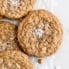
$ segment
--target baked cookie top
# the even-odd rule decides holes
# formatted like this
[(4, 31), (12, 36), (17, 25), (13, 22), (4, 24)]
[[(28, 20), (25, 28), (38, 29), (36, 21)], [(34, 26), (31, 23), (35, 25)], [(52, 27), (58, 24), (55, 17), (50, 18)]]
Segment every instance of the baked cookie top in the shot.
[(36, 10), (38, 11), (33, 11), (29, 12), (29, 13), (22, 21), (19, 25), (18, 30), (18, 40), (24, 52), (25, 52), (30, 55), (40, 57), (48, 56), (56, 52), (59, 47), (61, 43), (63, 33), (61, 24), (60, 23), (58, 19), (51, 13), (46, 10)]
[(0, 21), (0, 51), (8, 50), (17, 49), (18, 49), (18, 43), (16, 37), (17, 30), (16, 29), (17, 27), (13, 24), (6, 22)]
[(6, 51), (1, 53), (0, 54), (0, 69), (33, 69), (33, 65), (29, 59), (28, 56), (23, 53), (19, 51)]
[(6, 17), (14, 19), (15, 18), (16, 19), (26, 15), (28, 12), (28, 11), (32, 10), (33, 6), (34, 6), (35, 0), (0, 0), (0, 11), (1, 9), (0, 14)]

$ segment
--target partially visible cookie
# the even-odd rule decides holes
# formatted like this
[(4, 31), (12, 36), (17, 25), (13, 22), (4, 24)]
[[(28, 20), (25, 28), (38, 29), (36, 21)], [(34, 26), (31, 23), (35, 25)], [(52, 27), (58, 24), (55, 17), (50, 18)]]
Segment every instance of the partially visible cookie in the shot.
[(13, 50), (18, 49), (18, 43), (16, 38), (17, 28), (16, 30), (17, 27), (13, 24), (1, 21), (0, 22), (0, 53), (2, 51), (9, 50)]
[(0, 54), (0, 69), (33, 69), (33, 65), (29, 59), (28, 56), (23, 53), (19, 51), (6, 51), (1, 53)]
[(0, 11), (1, 9), (0, 13), (1, 15), (9, 18), (16, 19), (21, 18), (19, 17), (25, 16), (28, 12), (28, 11), (32, 10), (35, 2), (35, 0), (0, 0)]
[(33, 11), (29, 12), (29, 13), (22, 21), (19, 25), (18, 28), (18, 40), (24, 52), (28, 54), (29, 55), (40, 57), (49, 56), (56, 52), (57, 50), (60, 46), (62, 40), (63, 32), (62, 27), (58, 19), (51, 13), (46, 10), (36, 10), (38, 11)]

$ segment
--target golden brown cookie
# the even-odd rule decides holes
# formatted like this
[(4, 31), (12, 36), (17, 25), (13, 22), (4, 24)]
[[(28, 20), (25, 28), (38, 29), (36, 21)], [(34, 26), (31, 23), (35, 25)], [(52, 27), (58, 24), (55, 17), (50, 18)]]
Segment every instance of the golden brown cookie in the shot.
[(0, 54), (0, 69), (33, 69), (33, 65), (29, 59), (28, 56), (23, 53), (19, 51), (6, 51), (1, 53)]
[(2, 51), (9, 50), (13, 50), (18, 49), (18, 43), (16, 38), (17, 28), (16, 30), (17, 27), (13, 24), (6, 22), (0, 21), (0, 53)]
[(63, 30), (62, 32), (62, 27), (58, 19), (51, 13), (46, 10), (36, 10), (38, 11), (33, 11), (29, 12), (29, 13), (22, 21), (19, 25), (18, 30), (18, 40), (24, 52), (30, 55), (40, 57), (48, 56), (56, 52), (57, 50), (60, 46), (62, 40)]
[(32, 10), (35, 2), (35, 0), (0, 0), (0, 11), (1, 9), (0, 13), (1, 15), (6, 17), (14, 19), (15, 18), (16, 19), (26, 15), (28, 12), (28, 11)]

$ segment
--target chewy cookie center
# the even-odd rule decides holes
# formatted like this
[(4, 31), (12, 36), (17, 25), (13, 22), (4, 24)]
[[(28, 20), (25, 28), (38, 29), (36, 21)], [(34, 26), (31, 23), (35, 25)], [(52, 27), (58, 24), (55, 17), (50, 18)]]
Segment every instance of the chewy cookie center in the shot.
[(27, 43), (26, 45), (28, 46), (32, 45), (31, 46), (35, 47), (39, 47), (39, 46), (43, 47), (44, 46), (48, 46), (48, 43), (49, 45), (52, 41), (53, 36), (52, 35), (52, 29), (50, 23), (46, 22), (47, 21), (43, 22), (42, 21), (38, 23), (36, 23), (32, 24), (34, 23), (25, 25), (25, 27), (23, 27), (22, 36), (21, 40), (22, 38), (22, 42)]
[(43, 26), (38, 28), (34, 30), (35, 36), (38, 38), (42, 38), (44, 34), (46, 36), (52, 35), (51, 34), (51, 32), (49, 23), (45, 23), (44, 25), (43, 23)]

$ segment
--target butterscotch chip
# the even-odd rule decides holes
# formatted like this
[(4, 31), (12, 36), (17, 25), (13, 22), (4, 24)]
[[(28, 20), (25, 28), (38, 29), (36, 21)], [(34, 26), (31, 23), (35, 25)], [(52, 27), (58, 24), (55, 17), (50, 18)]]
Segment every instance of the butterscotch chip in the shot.
[(62, 32), (62, 27), (58, 19), (51, 13), (46, 10), (36, 10), (38, 11), (33, 11), (29, 12), (29, 13), (22, 21), (19, 25), (18, 30), (18, 40), (24, 52), (30, 55), (40, 57), (49, 56), (56, 52), (57, 50), (60, 46), (62, 40), (63, 30)]
[(18, 43), (16, 39), (17, 28), (16, 30), (17, 27), (13, 24), (12, 24), (5, 22), (0, 21), (0, 53), (2, 51), (9, 50), (13, 50), (18, 49)]
[(33, 69), (33, 65), (29, 59), (28, 56), (23, 53), (19, 51), (6, 51), (1, 53), (0, 54), (0, 69)]
[(35, 0), (0, 0), (0, 11), (1, 9), (0, 13), (1, 15), (6, 17), (14, 19), (15, 18), (16, 19), (26, 15), (28, 12), (28, 11), (32, 10), (35, 2)]

